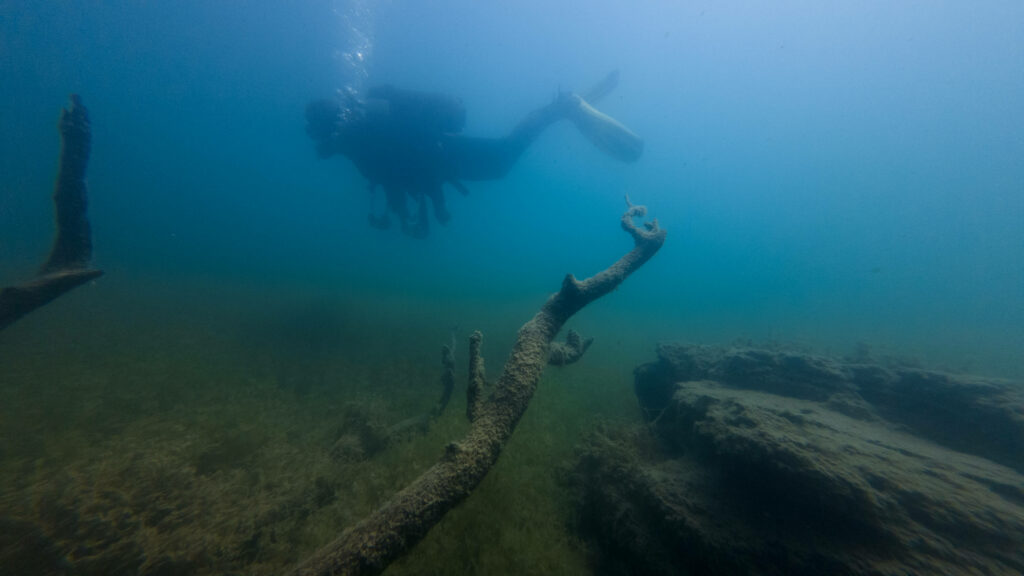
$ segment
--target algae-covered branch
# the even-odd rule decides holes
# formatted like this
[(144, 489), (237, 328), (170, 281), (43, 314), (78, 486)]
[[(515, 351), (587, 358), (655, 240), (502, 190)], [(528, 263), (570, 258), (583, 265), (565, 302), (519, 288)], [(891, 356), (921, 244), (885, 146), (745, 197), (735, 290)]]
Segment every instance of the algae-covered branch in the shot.
[(520, 328), (517, 339), (500, 378), (489, 391), (483, 387), (483, 364), (479, 349), (481, 338), (477, 332), (471, 341), (470, 430), (461, 441), (450, 443), (440, 460), (376, 511), (315, 553), (297, 568), (295, 576), (380, 573), (393, 561), (415, 546), (448, 511), (469, 496), (495, 463), (531, 400), (541, 375), (550, 358), (552, 342), (567, 320), (591, 302), (607, 294), (650, 259), (663, 246), (665, 235), (655, 220), (638, 227), (632, 219), (646, 215), (645, 207), (632, 205), (627, 199), (628, 208), (621, 218), (621, 226), (634, 239), (634, 248), (605, 270), (581, 282), (570, 274), (565, 278), (559, 291), (550, 297), (535, 316)]

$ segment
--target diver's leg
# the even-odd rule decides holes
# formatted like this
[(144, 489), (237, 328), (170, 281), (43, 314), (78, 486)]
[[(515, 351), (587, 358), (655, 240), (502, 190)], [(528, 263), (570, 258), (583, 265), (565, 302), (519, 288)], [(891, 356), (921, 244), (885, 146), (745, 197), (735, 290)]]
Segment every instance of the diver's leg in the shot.
[(558, 95), (554, 101), (529, 113), (526, 117), (522, 119), (504, 139), (507, 153), (514, 155), (513, 161), (530, 145), (535, 141), (546, 128), (555, 122), (564, 118), (571, 112), (571, 108), (575, 103), (568, 98), (569, 94), (564, 93)]
[(377, 184), (370, 181), (368, 185), (368, 190), (370, 197), (370, 211), (368, 215), (369, 222), (372, 227), (383, 230), (389, 228), (391, 223), (389, 212), (389, 208), (385, 205), (383, 213), (379, 215), (375, 214), (375, 203)]
[(426, 194), (431, 200), (435, 217), (441, 225), (446, 225), (449, 221), (451, 217), (446, 208), (445, 198), (443, 189), (440, 184), (429, 189)]
[(403, 233), (421, 239), (426, 237), (429, 233), (429, 219), (427, 208), (425, 195), (421, 193), (410, 194), (418, 201), (417, 217), (413, 218), (407, 218), (403, 220), (402, 229)]
[(418, 202), (418, 211), (415, 231), (414, 236), (418, 238), (423, 238), (427, 236), (429, 232), (429, 217), (425, 198), (421, 195)]
[(398, 217), (403, 226), (409, 218), (409, 213), (404, 190), (389, 187), (385, 187), (387, 209)]
[(386, 213), (379, 216), (374, 214), (371, 212), (368, 216), (369, 222), (372, 227), (382, 230), (388, 229), (391, 225), (390, 216)]
[(559, 120), (567, 117), (578, 103), (564, 95), (560, 95), (555, 101), (531, 112), (513, 128), (509, 135), (502, 138), (473, 138), (457, 135), (449, 135), (444, 137), (442, 144), (454, 170), (453, 179), (470, 180), (487, 180), (503, 178), (522, 154), (548, 126)]
[(450, 184), (465, 197), (469, 194), (469, 189), (462, 183), (456, 179), (451, 179), (446, 182)]
[(613, 71), (587, 93), (586, 99), (574, 93), (560, 92), (553, 102), (531, 112), (519, 122), (507, 136), (493, 139), (471, 138), (459, 135), (447, 135), (442, 138), (442, 146), (451, 166), (450, 181), (467, 180), (487, 180), (503, 178), (522, 154), (540, 135), (547, 127), (561, 119), (570, 119), (584, 135), (602, 151), (618, 160), (629, 162), (637, 160), (643, 152), (643, 140), (619, 122), (595, 109), (587, 100), (595, 101), (604, 97), (615, 89), (618, 84), (618, 73)]

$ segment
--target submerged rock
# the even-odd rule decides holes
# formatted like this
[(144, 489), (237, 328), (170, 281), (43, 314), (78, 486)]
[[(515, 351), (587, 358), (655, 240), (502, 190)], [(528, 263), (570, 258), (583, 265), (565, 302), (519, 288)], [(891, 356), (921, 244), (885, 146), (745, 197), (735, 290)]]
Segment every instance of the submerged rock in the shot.
[(916, 368), (888, 367), (861, 362), (847, 362), (817, 355), (750, 348), (726, 348), (661, 343), (657, 351), (660, 360), (636, 368), (635, 390), (646, 419), (653, 420), (668, 406), (679, 382), (711, 380), (733, 388), (768, 392), (781, 396), (823, 403), (832, 410), (862, 420), (884, 420), (907, 427), (913, 434), (956, 450), (975, 454), (1024, 472), (1024, 386), (1002, 380), (944, 373)]
[[(593, 434), (572, 474), (580, 502), (580, 526), (596, 544), (598, 574), (1018, 574), (1024, 572), (1024, 477), (1019, 472), (1022, 459), (1020, 390), (1012, 384), (923, 371), (847, 363), (821, 357), (751, 349), (729, 350), (702, 347), (660, 346), (660, 361), (637, 369), (636, 389), (648, 426), (638, 431)], [(956, 431), (973, 417), (980, 418), (974, 430)]]

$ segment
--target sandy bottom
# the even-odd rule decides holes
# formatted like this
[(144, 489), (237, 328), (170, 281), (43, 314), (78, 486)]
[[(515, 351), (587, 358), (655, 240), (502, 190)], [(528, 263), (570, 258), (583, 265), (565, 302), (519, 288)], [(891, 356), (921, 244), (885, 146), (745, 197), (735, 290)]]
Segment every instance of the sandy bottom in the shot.
[[(59, 573), (70, 564), (78, 574), (279, 574), (376, 507), (438, 458), (446, 444), (465, 432), (465, 337), (474, 329), (482, 329), (489, 376), (496, 378), (518, 327), (532, 315), (544, 296), (506, 304), (485, 301), (439, 303), (291, 288), (255, 289), (233, 285), (145, 286), (106, 279), (103, 291), (86, 287), (0, 333), (0, 544), (17, 542), (19, 563), (39, 573)], [(388, 574), (587, 574), (586, 550), (569, 528), (573, 511), (561, 479), (578, 441), (600, 421), (637, 419), (631, 370), (653, 356), (653, 346), (605, 326), (590, 354), (578, 365), (547, 370), (532, 404), (499, 463), (469, 500), (447, 516), (412, 553), (391, 567)], [(429, 430), (376, 447), (336, 445), (354, 424), (379, 430), (430, 409), (439, 398), (440, 347), (457, 336), (458, 387), (451, 405)]]

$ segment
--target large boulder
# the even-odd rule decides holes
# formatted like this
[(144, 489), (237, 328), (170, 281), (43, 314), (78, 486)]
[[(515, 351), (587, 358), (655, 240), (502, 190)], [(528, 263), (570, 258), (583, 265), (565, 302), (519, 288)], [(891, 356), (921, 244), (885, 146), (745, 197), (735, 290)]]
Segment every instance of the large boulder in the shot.
[(733, 388), (767, 392), (782, 396), (819, 402), (835, 411), (864, 420), (883, 420), (905, 426), (914, 434), (959, 451), (976, 454), (1024, 472), (1024, 385), (1002, 380), (964, 375), (957, 375), (911, 367), (885, 366), (862, 361), (852, 362), (803, 353), (740, 347), (727, 348), (676, 344), (660, 344), (657, 349), (658, 361), (639, 366), (635, 372), (635, 390), (646, 419), (653, 420), (668, 406), (679, 382), (711, 380)]
[[(1019, 471), (1022, 460), (1020, 389), (1011, 383), (764, 350), (660, 346), (658, 362), (637, 369), (636, 391), (648, 423), (634, 430), (596, 432), (584, 448), (572, 476), (579, 496), (580, 526), (595, 544), (597, 573), (608, 574), (1024, 574), (1024, 480)], [(984, 419), (956, 434), (972, 418)]]

